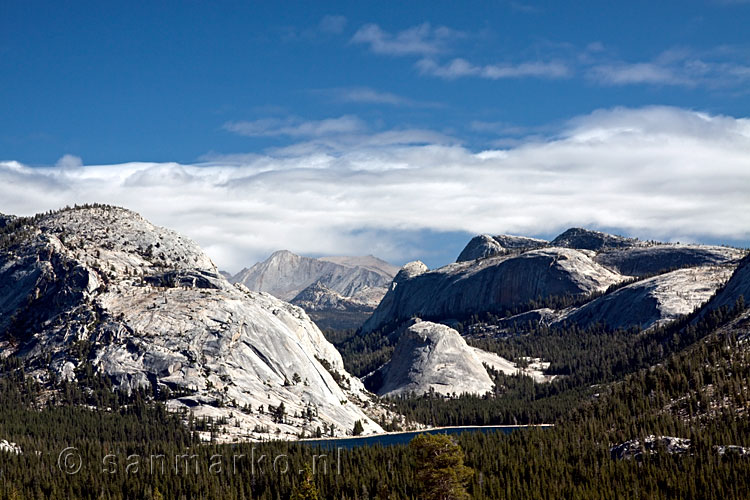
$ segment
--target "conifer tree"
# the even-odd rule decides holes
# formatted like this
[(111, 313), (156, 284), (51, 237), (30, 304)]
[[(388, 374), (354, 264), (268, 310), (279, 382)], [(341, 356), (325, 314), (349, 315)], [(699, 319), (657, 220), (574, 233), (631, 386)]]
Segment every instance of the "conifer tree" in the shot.
[(353, 436), (357, 436), (361, 435), (364, 431), (363, 425), (361, 421), (362, 420), (357, 420), (354, 425), (353, 430)]
[(452, 441), (447, 435), (439, 434), (421, 434), (410, 442), (409, 447), (415, 459), (416, 467), (417, 486), (421, 494), (420, 498), (426, 500), (466, 500), (470, 498), (465, 488), (466, 484), (473, 474), (473, 470), (464, 465), (464, 453), (460, 446)]
[(304, 471), (304, 479), (294, 487), (291, 495), (290, 500), (319, 500), (319, 493), (314, 483), (312, 473), (310, 466), (306, 464)]

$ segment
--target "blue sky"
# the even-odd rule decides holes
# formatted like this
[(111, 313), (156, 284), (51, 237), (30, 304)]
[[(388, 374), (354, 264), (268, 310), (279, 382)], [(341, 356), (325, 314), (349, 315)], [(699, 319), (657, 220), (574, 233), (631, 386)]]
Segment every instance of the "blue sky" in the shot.
[[(471, 233), (512, 231), (549, 237), (569, 224), (606, 228), (638, 236), (747, 244), (749, 220), (741, 215), (734, 225), (716, 222), (743, 201), (747, 123), (750, 112), (750, 1), (663, 2), (137, 2), (2, 2), (0, 15), (0, 159), (6, 162), (0, 177), (17, 188), (0, 198), (0, 211), (24, 213), (103, 196), (189, 234), (211, 250), (218, 263), (234, 270), (283, 244), (306, 254), (363, 252), (374, 247), (361, 236), (375, 233), (384, 243), (373, 248), (397, 263), (422, 255), (432, 266), (452, 259)], [(599, 171), (596, 176), (614, 178), (608, 198), (599, 200), (595, 210), (586, 198), (588, 166), (603, 162), (595, 147), (577, 151), (567, 162), (581, 169), (561, 179), (577, 184), (551, 198), (537, 167), (551, 158), (534, 156), (557, 146), (566, 154), (571, 145), (621, 140), (623, 130), (641, 133), (635, 144), (611, 143), (636, 156), (620, 163), (636, 162), (643, 171), (639, 181)], [(325, 223), (305, 238), (244, 220), (253, 216), (285, 226), (317, 208)], [(470, 167), (495, 159), (497, 189), (466, 200), (477, 185), (452, 185), (452, 172), (473, 182), (482, 177)], [(661, 199), (636, 214), (627, 212), (655, 183), (676, 173), (685, 177), (682, 188), (649, 194)], [(683, 208), (683, 215), (711, 211), (706, 217), (675, 221), (675, 208), (685, 196), (700, 197), (729, 192), (723, 205), (708, 201)], [(528, 193), (529, 213), (515, 213), (492, 196), (514, 195)], [(685, 147), (654, 152), (648, 139), (664, 134)], [(325, 204), (317, 200), (273, 206), (273, 199), (303, 199), (309, 190), (328, 193)], [(711, 148), (728, 155), (709, 189), (702, 175), (715, 170)], [(509, 165), (500, 152), (521, 163), (512, 171), (528, 180), (509, 191)], [(435, 204), (452, 191), (465, 193), (460, 211), (446, 200), (446, 214)], [(171, 212), (149, 200), (155, 190), (174, 200)], [(235, 204), (218, 208), (209, 198), (228, 194)], [(391, 211), (379, 205), (389, 185), (393, 185)], [(197, 227), (182, 220), (205, 212), (211, 215)], [(707, 160), (684, 171), (680, 167), (704, 154)], [(632, 199), (613, 202), (626, 189), (634, 190)], [(566, 167), (552, 162), (541, 170)], [(259, 201), (269, 191), (278, 195)]]

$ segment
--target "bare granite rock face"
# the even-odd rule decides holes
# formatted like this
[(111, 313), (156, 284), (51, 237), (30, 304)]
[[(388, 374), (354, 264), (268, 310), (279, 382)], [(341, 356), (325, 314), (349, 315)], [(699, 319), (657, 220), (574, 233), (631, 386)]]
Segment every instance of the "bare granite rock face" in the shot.
[(673, 244), (656, 244), (630, 248), (608, 250), (600, 253), (594, 258), (597, 262), (622, 274), (641, 277), (659, 274), (677, 269), (700, 266), (710, 266), (727, 264), (740, 258), (744, 255), (744, 251), (734, 248), (717, 246)]
[(520, 369), (513, 363), (497, 355), (469, 346), (457, 331), (447, 326), (426, 321), (414, 320), (405, 326), (390, 361), (371, 376), (379, 386), (377, 393), (382, 396), (393, 396), (412, 393), (419, 395), (429, 392), (433, 392), (444, 395), (458, 395), (467, 393), (479, 395), (492, 391), (494, 384), (485, 366), (510, 375), (523, 374), (531, 377), (538, 382), (553, 380), (537, 369)]
[[(370, 399), (361, 382), (345, 373), (341, 356), (302, 310), (265, 293), (252, 292), (242, 285), (231, 285), (195, 243), (177, 233), (154, 226), (130, 210), (98, 206), (65, 210), (31, 219), (0, 250), (0, 354), (19, 356), (25, 361), (28, 371), (43, 382), (50, 371), (59, 378), (76, 379), (76, 370), (89, 362), (124, 391), (146, 386), (174, 395), (166, 402), (170, 409), (190, 409), (195, 415), (228, 419), (226, 439), (290, 438), (304, 431), (310, 435), (318, 427), (334, 425), (337, 435), (345, 434), (360, 419), (368, 433), (383, 431), (361, 408)], [(288, 415), (282, 422), (272, 418), (269, 409), (283, 404)], [(294, 417), (309, 408), (315, 416), (311, 420)], [(343, 388), (338, 385), (329, 369), (341, 375)], [(86, 345), (88, 352), (80, 359), (80, 345)]]
[(702, 314), (704, 314), (721, 307), (734, 308), (740, 300), (747, 307), (750, 302), (750, 254), (743, 258), (726, 284), (706, 305), (703, 309)]
[[(471, 240), (459, 257), (458, 262), (432, 271), (417, 265), (401, 271), (378, 307), (363, 326), (364, 333), (384, 328), (392, 330), (412, 316), (449, 323), (476, 313), (489, 313), (508, 316), (493, 319), (492, 324), (472, 324), (471, 332), (501, 334), (512, 329), (578, 322), (582, 327), (602, 322), (613, 328), (649, 327), (667, 322), (704, 304), (724, 282), (746, 252), (740, 249), (720, 246), (672, 244), (638, 240), (580, 228), (570, 228), (550, 242), (525, 237), (479, 235)], [(746, 287), (737, 280), (723, 296), (733, 303)], [(648, 278), (600, 296), (609, 286), (636, 278)], [(577, 308), (568, 307), (572, 298)], [(550, 300), (560, 297), (566, 297), (566, 301)]]
[(383, 261), (372, 256), (360, 257), (325, 257), (320, 259), (299, 256), (288, 251), (282, 250), (274, 253), (266, 260), (240, 272), (232, 278), (231, 282), (244, 284), (250, 290), (267, 292), (284, 300), (292, 300), (307, 287), (318, 282), (345, 297), (354, 297), (363, 289), (381, 288), (384, 293), (398, 269)]
[(598, 264), (586, 252), (565, 248), (544, 248), (510, 256), (498, 256), (453, 264), (431, 271), (420, 269), (403, 269), (397, 276), (388, 292), (372, 315), (363, 326), (363, 331), (367, 332), (417, 316), (427, 319), (434, 318), (452, 318), (485, 311), (498, 311), (527, 304), (534, 300), (557, 296), (582, 296), (606, 290), (610, 285), (623, 281), (624, 277)]
[(16, 443), (10, 442), (4, 439), (0, 441), (0, 452), (18, 455), (22, 455), (22, 450)]
[[(366, 296), (367, 292), (375, 289), (367, 288), (359, 291), (356, 297), (346, 297), (331, 289), (320, 282), (316, 282), (305, 289), (296, 296), (291, 302), (307, 311), (329, 311), (333, 310), (344, 311), (360, 311), (365, 312), (372, 311), (371, 303), (372, 297)], [(364, 301), (357, 298), (363, 295), (367, 298)], [(378, 296), (382, 297), (381, 289), (377, 289)]]
[(513, 315), (499, 320), (498, 326), (505, 328), (517, 327), (521, 327), (525, 325), (529, 325), (546, 326), (551, 324), (557, 320), (563, 313), (550, 308), (540, 308)]
[(553, 246), (599, 251), (606, 248), (627, 248), (640, 244), (637, 239), (608, 234), (598, 231), (581, 228), (570, 228), (559, 235), (549, 243)]
[(631, 460), (631, 459), (642, 460), (643, 456), (655, 454), (661, 451), (670, 455), (689, 453), (691, 446), (691, 440), (689, 439), (670, 436), (662, 436), (650, 435), (645, 437), (642, 441), (638, 439), (633, 439), (611, 447), (610, 452), (612, 458), (622, 460), (622, 459)]
[(490, 257), (496, 255), (501, 255), (505, 253), (505, 249), (490, 235), (483, 234), (473, 237), (459, 255), (456, 262), (470, 261)]
[(420, 395), (426, 392), (434, 391), (440, 394), (464, 393), (483, 394), (492, 390), (494, 384), (479, 358), (456, 331), (446, 326), (424, 321), (419, 321), (408, 327), (400, 336), (391, 360), (382, 369), (382, 377), (383, 383), (377, 394), (392, 396), (413, 392)]
[(710, 299), (715, 292), (732, 276), (733, 268), (729, 266), (705, 266), (693, 268), (681, 269), (632, 283), (613, 292), (597, 298), (586, 304), (563, 315), (552, 324), (567, 323), (585, 327), (598, 323), (603, 324), (612, 329), (625, 328), (636, 326), (645, 329), (663, 324), (690, 313)]
[(462, 262), (485, 258), (497, 255), (502, 255), (514, 251), (528, 250), (548, 245), (547, 241), (538, 239), (520, 236), (504, 235), (491, 236), (485, 234), (474, 237), (461, 252), (456, 262)]

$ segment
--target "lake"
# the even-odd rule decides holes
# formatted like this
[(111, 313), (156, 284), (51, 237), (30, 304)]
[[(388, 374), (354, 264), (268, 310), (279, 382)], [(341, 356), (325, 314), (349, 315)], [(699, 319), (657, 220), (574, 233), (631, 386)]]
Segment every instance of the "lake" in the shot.
[[(516, 430), (521, 429), (529, 428), (529, 426), (520, 425), (518, 426), (480, 426), (446, 427), (428, 429), (416, 431), (392, 433), (359, 437), (336, 438), (328, 439), (310, 439), (297, 441), (300, 443), (325, 447), (338, 448), (338, 447), (350, 449), (355, 447), (376, 445), (385, 446), (407, 444), (416, 436), (420, 434), (441, 434), (456, 435), (465, 432), (501, 432), (508, 434)], [(552, 427), (549, 425), (543, 425), (537, 427)]]

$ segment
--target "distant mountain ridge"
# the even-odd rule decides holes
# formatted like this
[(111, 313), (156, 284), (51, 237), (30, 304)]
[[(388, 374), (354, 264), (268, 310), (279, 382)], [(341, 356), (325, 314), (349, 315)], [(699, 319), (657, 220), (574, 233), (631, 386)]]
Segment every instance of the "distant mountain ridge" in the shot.
[[(539, 316), (547, 323), (563, 319), (584, 325), (599, 322), (615, 327), (641, 326), (645, 327), (660, 324), (703, 304), (729, 277), (746, 251), (729, 247), (648, 242), (581, 228), (570, 228), (551, 241), (507, 235), (473, 237), (454, 263), (431, 271), (421, 263), (410, 263), (399, 272), (386, 295), (362, 328), (365, 333), (402, 322), (414, 316), (432, 320), (456, 319), (487, 312), (495, 314), (524, 308), (533, 303), (546, 304), (558, 298), (585, 304), (575, 311), (546, 311)], [(634, 280), (640, 281), (585, 305), (587, 295), (593, 298), (610, 288)], [(699, 268), (694, 272), (684, 271), (690, 268)]]
[(234, 283), (242, 284), (251, 290), (266, 292), (299, 306), (306, 310), (321, 328), (347, 329), (359, 327), (377, 306), (387, 290), (389, 284), (398, 271), (397, 267), (373, 256), (335, 256), (315, 258), (299, 256), (285, 249), (275, 252), (265, 260), (241, 271), (229, 279)]
[(598, 264), (587, 253), (565, 248), (540, 248), (514, 255), (503, 255), (452, 264), (432, 271), (425, 270), (417, 275), (413, 272), (394, 283), (373, 314), (363, 326), (363, 332), (373, 331), (385, 325), (402, 321), (414, 316), (426, 318), (458, 318), (487, 311), (499, 312), (526, 304), (535, 300), (558, 296), (583, 296), (596, 292), (602, 292), (612, 285), (624, 281), (624, 277)]
[(372, 256), (356, 257), (330, 257), (314, 258), (300, 256), (286, 250), (280, 250), (275, 252), (267, 259), (241, 271), (231, 278), (231, 282), (244, 284), (250, 290), (267, 292), (283, 300), (290, 301), (306, 288), (316, 283), (320, 283), (345, 297), (356, 297), (359, 292), (367, 288), (374, 288), (387, 286), (398, 271), (397, 267)]

